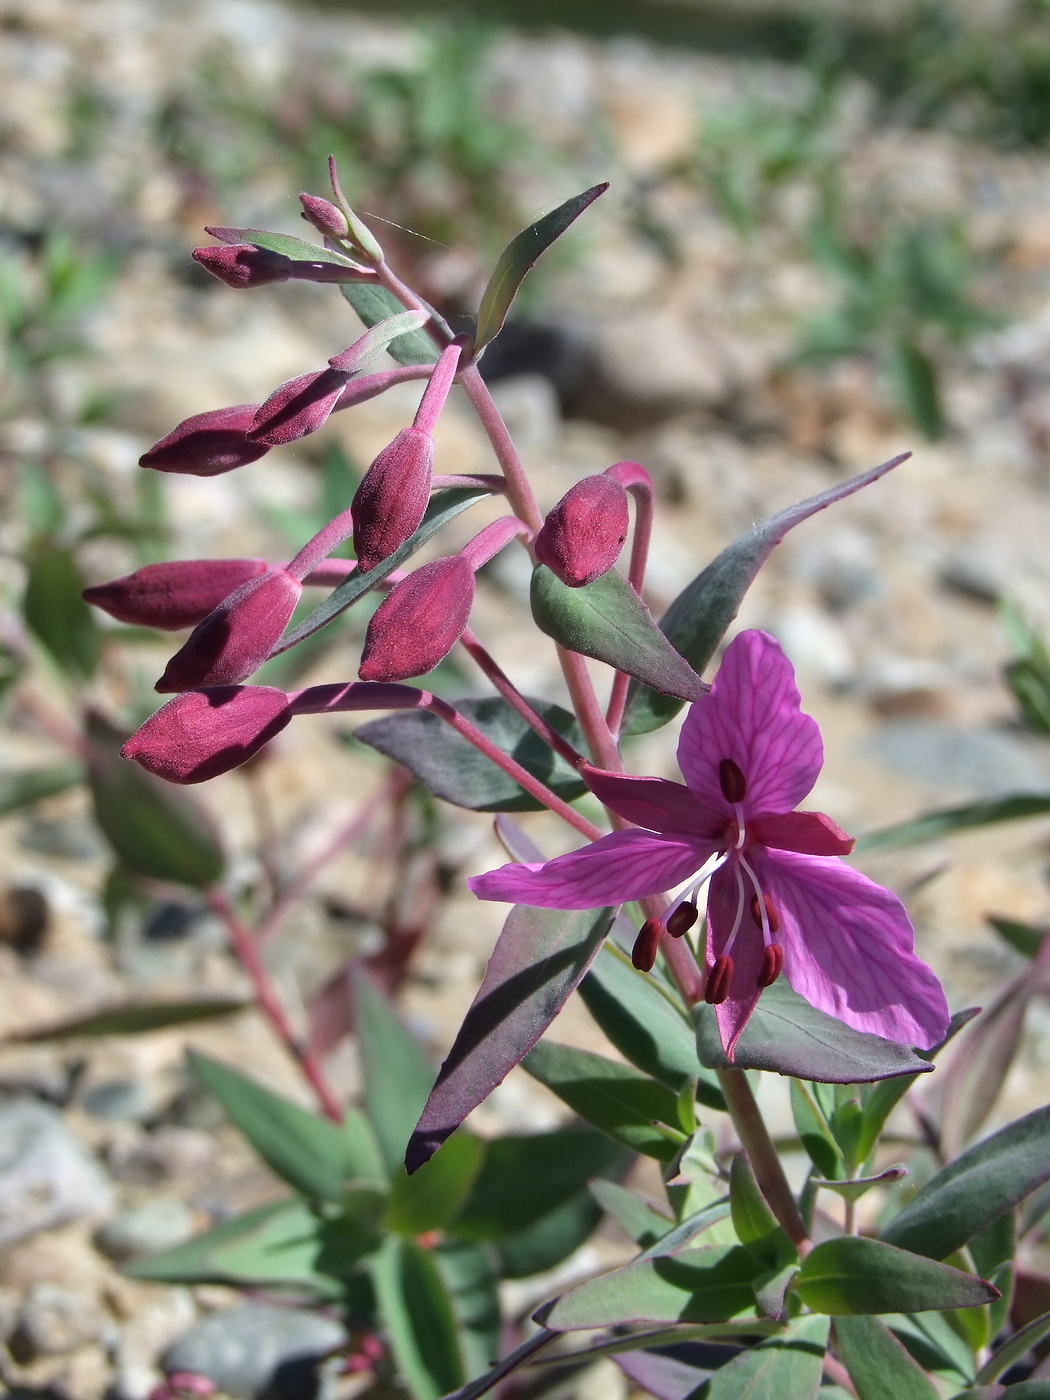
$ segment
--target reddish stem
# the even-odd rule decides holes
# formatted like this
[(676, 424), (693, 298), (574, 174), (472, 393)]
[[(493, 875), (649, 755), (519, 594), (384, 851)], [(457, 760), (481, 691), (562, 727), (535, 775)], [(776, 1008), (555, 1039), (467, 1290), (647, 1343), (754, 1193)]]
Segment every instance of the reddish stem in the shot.
[[(654, 489), (650, 475), (640, 464), (630, 461), (613, 464), (604, 474), (618, 480), (634, 498), (636, 508), (628, 579), (639, 598), (642, 593), (650, 545), (654, 512)], [(611, 732), (618, 737), (622, 724), (630, 678), (626, 673), (618, 671), (614, 678), (605, 719)]]

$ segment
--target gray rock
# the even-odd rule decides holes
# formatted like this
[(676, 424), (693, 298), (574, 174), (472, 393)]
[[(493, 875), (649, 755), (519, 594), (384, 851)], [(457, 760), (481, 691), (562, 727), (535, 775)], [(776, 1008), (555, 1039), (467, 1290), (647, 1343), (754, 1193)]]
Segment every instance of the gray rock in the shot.
[(235, 1400), (315, 1400), (323, 1388), (317, 1365), (328, 1352), (344, 1344), (348, 1336), (343, 1325), (331, 1319), (299, 1310), (247, 1302), (207, 1318), (177, 1340), (163, 1355), (161, 1364), (165, 1372), (190, 1371), (205, 1375)]
[(867, 745), (882, 761), (913, 778), (952, 793), (981, 798), (1000, 796), (1014, 792), (1048, 791), (1050, 779), (1043, 751), (1035, 744), (1001, 731), (969, 730), (931, 721), (902, 721), (885, 725)]
[(23, 1099), (0, 1108), (0, 1248), (44, 1230), (88, 1216), (107, 1214), (112, 1208), (112, 1190), (106, 1173), (88, 1149), (71, 1133), (55, 1108)]
[(93, 1293), (68, 1289), (49, 1281), (34, 1286), (25, 1298), (16, 1331), (11, 1344), (13, 1353), (23, 1360), (30, 1360), (40, 1356), (64, 1355), (101, 1338), (108, 1329), (107, 1321)]
[(110, 1258), (122, 1261), (157, 1253), (181, 1244), (193, 1235), (195, 1228), (194, 1210), (174, 1196), (159, 1196), (140, 1205), (120, 1212), (96, 1232), (95, 1245)]
[(81, 1105), (86, 1112), (96, 1118), (107, 1120), (119, 1120), (142, 1121), (152, 1117), (158, 1108), (157, 1097), (149, 1085), (141, 1080), (128, 1078), (103, 1081), (85, 1091), (81, 1099)]

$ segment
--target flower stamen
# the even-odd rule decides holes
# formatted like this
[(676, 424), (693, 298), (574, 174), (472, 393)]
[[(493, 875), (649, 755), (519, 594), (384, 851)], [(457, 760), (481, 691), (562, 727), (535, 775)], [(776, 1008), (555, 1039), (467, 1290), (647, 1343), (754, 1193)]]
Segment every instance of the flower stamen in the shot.
[(764, 951), (763, 965), (756, 980), (758, 987), (765, 988), (769, 986), (779, 978), (783, 965), (783, 948), (775, 942), (769, 944)]
[(727, 757), (719, 762), (719, 781), (721, 790), (725, 800), (735, 806), (743, 802), (746, 795), (746, 781), (742, 771), (735, 761)]
[(653, 969), (663, 927), (661, 920), (650, 918), (645, 921), (636, 938), (632, 951), (632, 964), (638, 971), (649, 972)]
[(680, 938), (695, 925), (699, 917), (699, 912), (696, 904), (684, 899), (669, 915), (666, 922), (666, 927), (669, 935), (675, 938)]
[(727, 998), (734, 971), (734, 962), (730, 956), (723, 953), (715, 962), (708, 977), (704, 993), (705, 1002), (712, 1005), (722, 1004)]

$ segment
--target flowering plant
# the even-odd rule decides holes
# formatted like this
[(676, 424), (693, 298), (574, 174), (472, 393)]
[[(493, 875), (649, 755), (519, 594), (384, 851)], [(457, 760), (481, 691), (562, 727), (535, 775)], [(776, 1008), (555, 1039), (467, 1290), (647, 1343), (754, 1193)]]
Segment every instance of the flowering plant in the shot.
[[(435, 1080), (368, 980), (357, 979), (354, 1006), (366, 1072), (366, 1117), (332, 1095), (319, 1055), (299, 1056), (332, 1126), (272, 1098), (231, 1069), (200, 1060), (197, 1069), (300, 1200), (271, 1216), (224, 1224), (184, 1253), (135, 1266), (140, 1275), (295, 1284), (340, 1306), (373, 1341), (354, 1355), (397, 1372), (417, 1400), (484, 1395), (518, 1367), (614, 1357), (653, 1396), (759, 1397), (991, 1395), (1050, 1330), (1050, 1311), (1034, 1319), (1010, 1313), (1016, 1210), (1050, 1179), (1050, 1109), (1040, 1109), (944, 1163), (909, 1201), (887, 1192), (883, 1216), (858, 1217), (857, 1202), (908, 1174), (879, 1160), (882, 1127), (968, 1015), (951, 1017), (938, 981), (915, 952), (903, 903), (845, 862), (854, 844), (826, 815), (795, 810), (811, 790), (824, 758), (817, 724), (803, 712), (790, 665), (771, 636), (748, 630), (730, 640), (712, 683), (703, 680), (759, 567), (790, 528), (895, 468), (899, 457), (760, 523), (708, 565), (656, 623), (642, 600), (655, 496), (643, 466), (623, 461), (576, 484), (544, 515), (478, 367), (530, 265), (605, 189), (600, 185), (568, 201), (512, 240), (484, 290), (474, 334), (457, 336), (391, 270), (376, 239), (344, 200), (332, 165), (332, 200), (303, 194), (303, 213), (325, 245), (258, 230), (217, 228), (196, 261), (235, 290), (296, 278), (336, 284), (367, 330), (325, 368), (281, 385), (262, 406), (239, 405), (187, 419), (141, 458), (144, 468), (208, 476), (243, 467), (397, 382), (426, 381), (417, 415), (374, 460), (352, 498), (289, 563), (205, 560), (154, 565), (87, 591), (88, 600), (126, 622), (192, 630), (156, 685), (173, 696), (123, 746), (124, 757), (171, 784), (197, 784), (247, 761), (294, 718), (348, 711), (389, 711), (356, 732), (444, 800), (491, 813), (513, 863), (469, 881), (478, 897), (513, 904), (477, 995)], [(476, 1138), (463, 1122), (519, 1062), (610, 1143), (659, 1162), (667, 1198), (657, 1204), (617, 1183), (611, 1158), (591, 1165), (590, 1196), (642, 1249), (626, 1266), (577, 1284), (497, 1340), (495, 1280), (553, 1264), (579, 1241), (580, 1142)], [(574, 713), (522, 694), (469, 626), (477, 570), (509, 547), (530, 553), (532, 619), (555, 645)], [(386, 594), (370, 621), (356, 679), (289, 692), (250, 681), (263, 662), (300, 644), (375, 589)], [(490, 475), (434, 476), (432, 430), (454, 383), (462, 388), (489, 438), (498, 470)], [(805, 1182), (793, 1190), (752, 1089), (754, 1069), (789, 1077)], [(686, 785), (624, 773), (621, 740), (665, 725), (688, 702), (677, 754)], [(492, 699), (449, 702), (405, 681), (425, 675), (461, 644), (493, 685)], [(626, 1064), (540, 1038), (576, 989)], [(400, 569), (455, 516), (492, 496), (507, 510), (460, 549), (403, 574)], [(548, 861), (506, 813), (533, 806), (558, 814), (588, 844)], [(286, 1249), (307, 1237), (317, 1248), (291, 1275), (247, 1269), (245, 1249)], [(231, 935), (294, 1050), (250, 936), (231, 919)], [(520, 1232), (541, 1224), (559, 1243), (514, 1255), (508, 1217)], [(289, 626), (305, 586), (333, 590), (302, 622)], [(611, 832), (596, 825), (573, 803), (588, 791), (602, 803)], [(608, 699), (601, 705), (587, 658), (610, 668)], [(729, 1115), (719, 1140), (698, 1113)], [(1043, 1381), (1023, 1382), (1017, 1398), (1046, 1394)], [(357, 562), (331, 557), (351, 537)], [(399, 367), (370, 368), (384, 349)], [(615, 566), (630, 534), (626, 574)]]

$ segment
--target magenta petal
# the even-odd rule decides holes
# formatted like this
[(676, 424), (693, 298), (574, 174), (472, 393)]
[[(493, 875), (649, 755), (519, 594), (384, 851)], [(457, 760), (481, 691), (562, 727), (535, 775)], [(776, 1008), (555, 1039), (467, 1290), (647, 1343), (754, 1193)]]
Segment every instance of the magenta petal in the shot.
[(656, 836), (637, 829), (609, 834), (590, 845), (542, 864), (510, 864), (467, 881), (469, 887), (478, 898), (545, 908), (578, 909), (598, 908), (665, 892), (695, 872), (713, 852), (710, 843)]
[[(715, 1009), (721, 1039), (728, 1058), (732, 1059), (736, 1044), (761, 994), (757, 980), (763, 964), (764, 944), (762, 934), (751, 917), (749, 905), (753, 889), (743, 872), (739, 871), (743, 881), (744, 903), (739, 930), (730, 950), (734, 968), (728, 996)], [(708, 934), (705, 967), (709, 975), (715, 961), (723, 952), (736, 921), (740, 900), (740, 887), (737, 880), (735, 863), (730, 861), (715, 873), (711, 880), (708, 902)]]
[(855, 1028), (926, 1050), (943, 1038), (950, 1018), (942, 987), (930, 968), (914, 954), (914, 932), (905, 908), (897, 896), (838, 859), (755, 848), (748, 855), (764, 892), (770, 897), (781, 922), (777, 938), (784, 950), (784, 973), (791, 987), (815, 1006)]
[(745, 814), (789, 812), (810, 792), (823, 762), (823, 746), (816, 721), (802, 713), (793, 668), (774, 639), (761, 631), (747, 631), (737, 636), (727, 647), (710, 693), (693, 702), (683, 726), (678, 749), (678, 763), (691, 789), (704, 801), (726, 809), (719, 779), (719, 763), (728, 758), (737, 763), (746, 781)]
[(606, 807), (637, 826), (660, 832), (699, 838), (714, 842), (724, 833), (727, 823), (725, 812), (705, 805), (684, 785), (656, 778), (634, 777), (613, 773), (587, 765), (580, 770), (580, 775), (592, 791)]
[(789, 812), (781, 814), (763, 814), (749, 819), (747, 826), (748, 834), (763, 846), (822, 856), (842, 856), (850, 854), (856, 842), (844, 832), (825, 814), (808, 812)]

